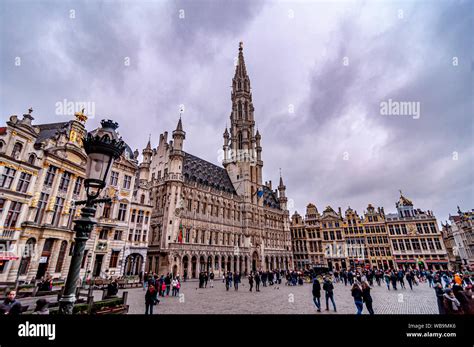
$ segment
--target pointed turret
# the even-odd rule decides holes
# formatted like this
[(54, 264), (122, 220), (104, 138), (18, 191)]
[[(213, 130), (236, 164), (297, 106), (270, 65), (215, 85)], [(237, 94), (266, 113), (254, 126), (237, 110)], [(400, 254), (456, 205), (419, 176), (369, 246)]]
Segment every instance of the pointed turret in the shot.
[(143, 158), (143, 162), (147, 163), (151, 162), (151, 158), (153, 153), (151, 146), (151, 136), (150, 134), (148, 142), (145, 148), (142, 152)]
[(279, 195), (279, 199), (280, 205), (283, 210), (286, 210), (287, 208), (287, 207), (286, 186), (284, 185), (283, 180), (281, 173), (281, 168), (280, 171), (280, 179), (278, 189)]
[(183, 150), (183, 142), (185, 138), (185, 133), (183, 130), (182, 121), (180, 116), (176, 129), (177, 130), (174, 130), (172, 134), (173, 140), (173, 148), (176, 150)]

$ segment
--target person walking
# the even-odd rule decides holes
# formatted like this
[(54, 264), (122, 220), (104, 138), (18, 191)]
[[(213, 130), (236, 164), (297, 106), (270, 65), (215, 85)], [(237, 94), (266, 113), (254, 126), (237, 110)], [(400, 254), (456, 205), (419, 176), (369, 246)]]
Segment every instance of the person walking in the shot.
[(177, 280), (176, 289), (176, 296), (179, 296), (179, 293), (181, 285), (180, 277), (178, 275), (176, 279)]
[(234, 274), (234, 287), (235, 291), (238, 291), (238, 287), (240, 282), (240, 274), (241, 273), (237, 272), (235, 273)]
[(444, 304), (446, 309), (446, 313), (449, 314), (460, 314), (461, 312), (461, 304), (455, 296), (453, 290), (450, 288), (446, 288), (444, 295), (443, 293), (444, 300)]
[(214, 276), (215, 276), (213, 272), (212, 271), (209, 275), (209, 283), (211, 288), (215, 287), (214, 286)]
[(400, 281), (400, 284), (401, 288), (405, 289), (404, 276), (404, 272), (401, 270), (399, 270), (397, 274), (397, 279), (399, 283)]
[(233, 274), (230, 270), (228, 273), (229, 287), (232, 287), (233, 275)]
[(313, 297), (313, 301), (317, 309), (317, 312), (321, 312), (321, 305), (320, 301), (321, 291), (321, 285), (317, 277), (315, 277), (317, 276), (313, 277), (312, 293)]
[(199, 278), (199, 288), (203, 288), (204, 281), (204, 277), (203, 277), (204, 275), (201, 271), (199, 274), (198, 280)]
[(413, 290), (413, 285), (414, 275), (412, 271), (410, 271), (406, 273), (406, 278), (411, 290)]
[(426, 274), (426, 278), (429, 284), (429, 286), (430, 288), (434, 286), (433, 281), (433, 276), (432, 271), (430, 271)]
[(392, 286), (394, 290), (397, 290), (397, 276), (394, 271), (392, 271), (390, 277), (391, 283), (392, 281)]
[(164, 277), (160, 283), (161, 283), (161, 296), (164, 297), (166, 292), (166, 287), (167, 289), (166, 285)]
[(165, 278), (166, 292), (166, 296), (169, 296), (169, 294), (171, 287), (171, 274), (170, 276), (169, 272)]
[(440, 315), (446, 314), (446, 312), (444, 304), (444, 294), (445, 292), (441, 283), (436, 283), (435, 288), (434, 286), (436, 296), (437, 298), (437, 302), (439, 313)]
[[(118, 290), (118, 283), (117, 279), (115, 279), (107, 285), (106, 298), (115, 297), (117, 296)], [(148, 278), (148, 276), (146, 275), (144, 276)], [(145, 285), (148, 286), (148, 285), (149, 284)]]
[(172, 296), (176, 296), (177, 294), (177, 286), (178, 282), (176, 278), (177, 277), (173, 278), (172, 283), (171, 281), (172, 291)]
[(368, 310), (370, 315), (374, 315), (374, 314), (373, 305), (372, 307), (373, 300), (370, 293), (371, 288), (370, 287), (366, 282), (363, 282), (362, 285), (362, 297), (367, 309)]
[(325, 277), (323, 285), (323, 290), (325, 291), (326, 305), (326, 311), (329, 311), (329, 300), (331, 300), (334, 310), (334, 312), (337, 312), (336, 307), (336, 305), (334, 299), (334, 295), (333, 290), (334, 292), (334, 287), (329, 278)]
[(250, 286), (249, 291), (252, 291), (253, 287), (254, 279), (252, 271), (248, 277), (249, 284), (249, 288)]
[(348, 281), (350, 285), (353, 285), (354, 281), (354, 274), (352, 270), (352, 268), (348, 273)]
[(255, 280), (256, 292), (260, 292), (260, 285), (261, 279), (259, 271), (256, 271), (255, 274)]
[(225, 283), (226, 291), (229, 291), (230, 285), (230, 281), (231, 277), (230, 272), (226, 275), (228, 276), (225, 276)]
[(344, 285), (347, 286), (348, 282), (348, 277), (346, 269), (344, 269), (341, 275), (342, 277), (343, 282), (344, 280)]
[(261, 278), (263, 287), (266, 287), (267, 278), (267, 274), (264, 270), (264, 272), (262, 272)]
[(356, 282), (352, 285), (351, 294), (353, 296), (355, 305), (356, 305), (357, 311), (357, 313), (355, 314), (359, 315), (362, 313), (363, 307), (362, 291), (358, 283)]
[(153, 307), (156, 303), (157, 297), (156, 299), (157, 292), (154, 286), (150, 284), (146, 292), (145, 297), (145, 307), (146, 305), (145, 313), (146, 315), (150, 314), (151, 316), (153, 313)]
[(149, 276), (147, 272), (145, 272), (143, 276), (143, 290), (146, 290), (148, 284)]

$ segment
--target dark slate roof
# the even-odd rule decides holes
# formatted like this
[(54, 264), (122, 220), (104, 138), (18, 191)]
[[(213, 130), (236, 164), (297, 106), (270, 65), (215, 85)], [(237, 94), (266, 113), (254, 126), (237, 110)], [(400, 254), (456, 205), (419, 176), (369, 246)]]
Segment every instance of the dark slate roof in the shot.
[(223, 190), (233, 194), (237, 194), (225, 168), (221, 167), (185, 152), (183, 167), (183, 174), (186, 182), (193, 182), (197, 181), (198, 183), (213, 187), (219, 190)]
[(39, 127), (40, 131), (36, 140), (36, 144), (40, 143), (57, 135), (62, 129), (66, 128), (69, 124), (69, 122), (60, 122), (58, 123), (41, 124), (36, 126)]
[(278, 208), (279, 210), (280, 206), (279, 202), (275, 194), (275, 192), (270, 189), (266, 186), (263, 186), (263, 200), (264, 198), (263, 204), (270, 207), (277, 208)]

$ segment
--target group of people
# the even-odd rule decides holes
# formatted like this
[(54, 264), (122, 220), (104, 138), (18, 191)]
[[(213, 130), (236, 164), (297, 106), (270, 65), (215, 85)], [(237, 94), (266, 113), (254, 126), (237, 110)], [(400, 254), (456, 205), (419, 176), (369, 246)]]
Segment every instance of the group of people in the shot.
[(429, 285), (434, 288), (437, 300), (438, 309), (440, 314), (474, 314), (473, 285), (473, 280), (472, 275), (466, 272), (464, 273), (448, 271), (442, 271), (434, 274), (430, 273)]
[(331, 275), (324, 276), (321, 281), (320, 277), (313, 276), (312, 283), (313, 300), (318, 312), (321, 312), (321, 305), (320, 301), (321, 293), (321, 288), (325, 291), (326, 305), (326, 310), (329, 310), (329, 301), (331, 301), (335, 312), (336, 308), (334, 297), (334, 287), (333, 283), (343, 283), (351, 286), (351, 293), (357, 310), (356, 314), (361, 314), (364, 307), (364, 303), (369, 314), (374, 314), (372, 297), (370, 293), (375, 281), (379, 287), (384, 281), (388, 290), (406, 289), (406, 282), (411, 290), (421, 283), (426, 283), (435, 290), (439, 312), (441, 314), (474, 314), (473, 285), (473, 278), (472, 273), (466, 271), (464, 273), (445, 270), (424, 270), (409, 268), (405, 270), (401, 269), (396, 270), (394, 269), (385, 270), (373, 269), (360, 269), (356, 270), (352, 268), (348, 270), (336, 271)]
[[(6, 297), (2, 303), (0, 303), (0, 315), (7, 315), (14, 316), (21, 315), (23, 310), (20, 301), (17, 300), (16, 297), (17, 294), (15, 290), (9, 290)], [(49, 315), (49, 309), (48, 307), (49, 303), (45, 298), (41, 298), (36, 301), (36, 304), (34, 310), (31, 314)]]
[(207, 288), (208, 282), (210, 286), (212, 289), (214, 286), (214, 278), (215, 276), (213, 272), (207, 273), (209, 272), (200, 272), (198, 277), (199, 279), (199, 288)]
[(171, 296), (178, 297), (181, 286), (180, 276), (174, 276), (169, 273), (165, 276), (165, 275), (158, 276), (156, 273), (150, 274), (145, 273), (143, 277), (143, 289), (146, 290), (145, 297), (145, 314), (153, 314), (153, 307), (161, 301), (157, 297), (162, 297), (169, 296), (171, 290)]

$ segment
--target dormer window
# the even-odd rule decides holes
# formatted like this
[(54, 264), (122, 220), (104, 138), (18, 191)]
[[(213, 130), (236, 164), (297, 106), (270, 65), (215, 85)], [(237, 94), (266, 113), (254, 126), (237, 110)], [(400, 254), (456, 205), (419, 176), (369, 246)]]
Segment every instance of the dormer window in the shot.
[(21, 153), (23, 146), (20, 142), (16, 142), (14, 146), (12, 152), (12, 156), (14, 159), (18, 159)]
[(36, 157), (34, 154), (30, 154), (32, 155), (29, 155), (28, 159), (28, 163), (32, 165), (36, 164), (35, 163)]

